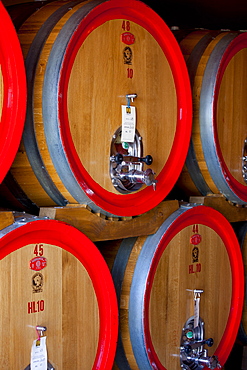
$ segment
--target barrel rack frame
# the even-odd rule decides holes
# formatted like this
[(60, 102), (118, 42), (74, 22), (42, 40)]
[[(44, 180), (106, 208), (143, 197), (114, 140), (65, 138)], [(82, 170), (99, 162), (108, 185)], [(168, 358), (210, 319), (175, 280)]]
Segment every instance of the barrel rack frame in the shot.
[[(145, 236), (154, 234), (168, 217), (179, 208), (180, 204), (179, 200), (165, 200), (157, 206), (144, 214), (134, 217), (115, 217), (109, 218), (99, 213), (94, 213), (89, 209), (87, 205), (71, 204), (64, 207), (40, 207), (39, 217), (53, 219), (68, 223), (78, 229), (94, 242), (110, 240), (114, 240), (131, 237)], [(235, 222), (247, 221), (247, 207), (234, 205), (226, 200), (224, 196), (216, 194), (205, 196), (194, 196), (190, 197), (190, 204), (199, 204), (213, 208), (221, 213), (230, 223)], [(15, 220), (14, 212), (4, 210), (0, 212), (1, 229), (13, 224)]]
[[(180, 202), (176, 200), (165, 200), (153, 209), (139, 216), (135, 217), (117, 218), (106, 218), (105, 215), (92, 213), (85, 205), (70, 205), (63, 207), (44, 207), (40, 208), (39, 216), (66, 222), (77, 228), (81, 231), (94, 242), (106, 240), (114, 240), (124, 238), (142, 236), (154, 234), (165, 220), (180, 207)], [(226, 217), (229, 222), (247, 221), (247, 208), (244, 206), (237, 206), (227, 201), (223, 195), (214, 194), (202, 197), (197, 196), (190, 197), (190, 203), (195, 204), (202, 204), (214, 208)]]

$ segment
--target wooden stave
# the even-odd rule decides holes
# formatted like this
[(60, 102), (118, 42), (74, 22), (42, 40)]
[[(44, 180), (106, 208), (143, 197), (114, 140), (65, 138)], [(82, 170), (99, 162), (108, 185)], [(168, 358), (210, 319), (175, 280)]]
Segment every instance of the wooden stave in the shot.
[[(14, 175), (14, 168), (10, 169), (0, 186), (0, 198), (1, 206), (7, 209), (11, 209), (15, 211), (23, 211), (35, 215), (39, 215), (39, 206), (34, 202), (30, 198), (17, 181)], [(27, 3), (16, 4), (7, 8), (17, 31), (22, 27), (24, 23), (34, 16), (39, 10), (42, 11), (45, 5), (53, 1), (41, 1), (37, 4)], [(27, 120), (29, 123), (29, 133), (25, 135), (28, 129), (24, 127), (23, 138), (19, 150), (22, 156), (24, 155), (27, 163), (29, 163), (25, 153), (23, 139), (27, 136), (26, 142), (31, 141), (31, 148), (29, 150), (31, 162), (35, 162), (31, 156), (36, 155), (35, 161), (40, 164), (42, 170), (42, 159), (39, 155), (32, 126), (32, 119)], [(30, 113), (30, 103), (32, 107), (32, 84), (34, 71), (27, 70), (27, 82), (29, 101), (27, 108), (27, 117)], [(31, 62), (31, 67), (35, 67), (35, 63), (37, 62), (37, 56), (42, 48), (42, 31), (40, 36), (38, 36), (39, 50), (34, 50), (36, 57), (33, 61), (32, 54), (30, 57)], [(62, 195), (57, 192), (56, 188), (49, 178), (49, 175), (44, 167), (42, 173), (44, 175), (54, 192), (58, 194), (58, 198), (62, 199)], [(29, 175), (32, 179), (33, 185), (42, 191), (44, 191), (33, 172), (29, 170)], [(72, 5), (67, 5), (68, 10), (78, 2), (75, 1), (70, 3)], [(66, 5), (69, 1), (61, 2), (66, 13)], [(61, 17), (63, 14), (63, 10), (58, 9), (58, 14), (60, 11)], [(51, 27), (51, 22), (48, 21), (48, 26)], [(46, 34), (43, 36), (47, 38), (47, 33), (45, 29)], [(16, 159), (18, 157), (19, 153), (17, 151)], [(64, 200), (62, 203), (67, 204)], [(49, 8), (47, 12), (49, 16)]]
[[(125, 278), (125, 271), (127, 267), (129, 258), (132, 252), (132, 248), (134, 244), (137, 240), (137, 237), (123, 239), (100, 242), (96, 242), (96, 245), (102, 254), (111, 272), (116, 291), (117, 298), (119, 310), (119, 329), (117, 345), (116, 354), (114, 364), (112, 370), (119, 370), (123, 369), (127, 370), (131, 370), (133, 363), (137, 366), (133, 356), (132, 357), (132, 362), (130, 365), (130, 362), (126, 355), (124, 347), (124, 343), (126, 340), (126, 336), (123, 340), (123, 334), (121, 329), (122, 325), (122, 316), (120, 307), (122, 298), (121, 299), (122, 285)], [(127, 339), (128, 345), (131, 346), (129, 339)]]
[[(193, 93), (194, 109), (194, 114), (191, 143), (183, 170), (177, 184), (179, 189), (183, 191), (185, 196), (196, 195), (223, 194), (230, 202), (241, 205), (246, 205), (246, 187), (239, 181), (234, 178), (230, 169), (225, 161), (217, 136), (216, 126), (217, 118), (213, 118), (217, 108), (217, 99), (219, 95), (220, 84), (227, 66), (226, 62), (227, 57), (232, 53), (231, 58), (227, 63), (230, 63), (239, 50), (234, 55), (234, 48), (237, 48), (238, 43), (242, 43), (240, 51), (245, 49), (246, 42), (244, 33), (238, 31), (197, 29), (190, 32), (180, 39), (180, 46), (186, 60), (188, 69), (190, 75), (192, 90), (195, 89)], [(202, 82), (193, 83), (195, 78), (199, 79), (203, 63), (205, 63), (205, 67), (204, 76), (202, 73)], [(207, 47), (210, 47), (210, 43), (213, 45), (211, 49), (211, 54), (207, 55)], [(202, 56), (209, 59), (206, 62), (199, 61)], [(193, 48), (199, 50), (199, 54), (195, 56)]]
[(47, 0), (43, 1), (38, 2), (40, 3), (34, 3), (30, 2), (17, 4), (7, 6), (6, 8), (8, 12), (17, 31), (18, 31), (21, 26), (29, 16), (41, 7), (46, 3), (47, 3)]
[[(185, 183), (187, 187), (187, 181), (189, 181), (190, 194), (207, 194), (212, 192), (204, 178), (202, 174), (199, 166), (197, 160), (196, 152), (194, 147), (193, 136), (193, 132), (191, 137), (190, 144), (183, 172), (189, 171), (189, 176), (188, 180), (186, 177)], [(197, 67), (204, 52), (206, 48), (213, 39), (215, 37), (219, 34), (220, 31), (211, 31), (199, 30), (197, 38), (194, 32), (193, 34), (198, 42), (193, 43), (193, 48), (188, 56), (186, 51), (184, 51), (184, 56), (186, 60), (191, 83), (193, 87), (196, 74)], [(184, 41), (184, 39), (192, 34), (192, 30), (181, 39), (180, 40), (180, 46)], [(183, 47), (181, 46), (182, 50), (184, 50)], [(180, 185), (180, 179), (179, 182)]]
[[(28, 87), (29, 96), (27, 108), (27, 116), (23, 136), (23, 142), (31, 168), (37, 178), (39, 183), (54, 203), (62, 206), (66, 205), (68, 201), (57, 187), (55, 182), (51, 177), (46, 168), (45, 162), (41, 154), (41, 152), (36, 135), (33, 113), (34, 108), (33, 103), (35, 88), (34, 84), (35, 82), (36, 70), (38, 66), (40, 56), (45, 45), (46, 41), (51, 34), (54, 28), (59, 22), (71, 9), (83, 1), (76, 1), (68, 2), (55, 9), (55, 11), (47, 17), (44, 24), (36, 34), (29, 48), (26, 58), (26, 63)], [(74, 203), (74, 199), (70, 201)]]
[[(162, 226), (159, 231), (154, 235), (147, 237), (139, 237), (139, 243), (144, 247), (137, 246), (135, 238), (124, 240), (121, 247), (121, 241), (109, 242), (107, 256), (106, 260), (111, 269), (118, 297), (120, 314), (120, 325), (118, 345), (114, 369), (157, 369), (174, 370), (174, 364), (167, 368), (157, 362), (153, 361), (149, 357), (154, 348), (150, 348), (150, 342), (146, 343), (146, 333), (144, 328), (143, 317), (145, 311), (144, 302), (145, 286), (147, 286), (147, 277), (144, 271), (149, 269), (152, 264), (150, 256), (155, 253), (153, 245), (157, 245), (160, 241)], [(233, 317), (229, 312), (228, 333), (224, 338), (218, 347), (216, 352), (219, 357), (222, 366), (227, 358), (233, 345), (241, 318), (241, 314), (243, 297), (243, 269), (239, 246), (236, 236), (228, 222), (224, 225), (230, 229), (225, 232), (230, 232), (235, 244), (234, 251), (227, 251), (231, 254), (231, 257), (238, 266), (234, 267), (234, 273), (237, 278), (237, 287), (241, 286), (239, 292), (240, 296), (235, 297), (235, 302), (238, 301), (239, 306)], [(226, 221), (219, 212), (216, 212), (207, 207), (199, 206), (198, 211), (199, 217), (197, 223), (201, 216), (205, 219), (212, 217), (216, 217), (215, 222), (219, 223), (218, 215), (223, 223)], [(183, 217), (187, 217), (186, 211), (189, 219), (190, 205), (177, 211), (164, 222), (164, 224), (170, 224), (171, 228), (175, 227), (177, 220), (176, 218), (181, 216), (181, 223)], [(107, 248), (107, 243), (104, 242), (106, 250)], [(229, 325), (232, 320), (233, 326)], [(219, 229), (219, 234), (223, 231)], [(140, 249), (145, 249), (145, 253)], [(124, 288), (124, 293), (120, 291)], [(179, 338), (177, 338), (179, 348)], [(226, 244), (229, 242), (225, 239)], [(105, 255), (104, 249), (102, 254)], [(150, 242), (146, 242), (149, 238)], [(200, 214), (200, 207), (202, 211)], [(201, 215), (206, 212), (204, 216)], [(129, 304), (127, 300), (128, 295)]]
[[(57, 191), (56, 187), (51, 180), (48, 172), (43, 164), (43, 160), (39, 153), (39, 149), (35, 140), (35, 136), (32, 117), (30, 117), (32, 107), (33, 93), (33, 88), (32, 84), (35, 71), (31, 70), (27, 70), (28, 99), (27, 110), (27, 116), (23, 134), (23, 139), (12, 167), (7, 177), (2, 191), (7, 200), (7, 204), (13, 209), (26, 211), (37, 215), (39, 211), (39, 207), (36, 202), (32, 201), (29, 192), (20, 185), (16, 178), (15, 171), (16, 163), (19, 159), (23, 162), (28, 174), (28, 180), (25, 181), (26, 184), (31, 184), (31, 188), (37, 189), (41, 194), (45, 201), (47, 195), (31, 168), (28, 157), (25, 150), (24, 141), (29, 142), (30, 140), (30, 150), (27, 144), (31, 163), (36, 162), (36, 168), (38, 168), (38, 164), (40, 164), (39, 173), (44, 176), (44, 180), (42, 182), (47, 189), (50, 184), (56, 198), (56, 195), (62, 199), (62, 195)], [(36, 57), (33, 61), (31, 55), (30, 58), (31, 67), (36, 68), (38, 62), (38, 58), (49, 32), (52, 22), (56, 23), (59, 18), (59, 12), (61, 17), (66, 13), (66, 6), (68, 12), (70, 9), (69, 1), (65, 2), (53, 2), (46, 2), (38, 7), (29, 8), (29, 17), (26, 17), (25, 13), (18, 21), (19, 27), (19, 33), (28, 21), (40, 16), (45, 23), (47, 21), (49, 29), (43, 33), (42, 29), (37, 32), (38, 48), (33, 47)], [(27, 47), (22, 45), (24, 55), (28, 57), (28, 48), (32, 45), (31, 38), (27, 49)], [(17, 5), (20, 9), (24, 6), (25, 11), (25, 3)], [(55, 20), (53, 21), (52, 17), (57, 9), (58, 17), (55, 13)], [(75, 5), (75, 2), (71, 2), (71, 5)], [(59, 4), (63, 9), (59, 10)], [(62, 204), (66, 204), (64, 200)], [(52, 19), (49, 21), (49, 16)], [(34, 37), (32, 34), (30, 37)]]
[[(74, 343), (70, 349), (70, 353), (57, 352), (62, 351), (62, 346), (54, 345), (56, 338), (53, 338), (54, 341), (50, 349), (51, 358), (49, 360), (49, 343), (48, 346), (48, 365), (57, 368), (57, 363), (63, 363), (61, 368), (69, 369), (73, 366), (83, 366), (83, 359), (78, 361), (78, 358), (89, 357), (89, 362), (92, 361), (92, 369), (98, 369), (107, 370), (111, 368), (114, 360), (118, 327), (118, 311), (114, 285), (108, 268), (103, 258), (93, 243), (82, 233), (68, 224), (62, 222), (36, 217), (25, 213), (9, 212), (5, 212), (5, 218), (1, 221), (2, 229), (0, 232), (0, 246), (1, 262), (5, 257), (8, 258), (14, 253), (23, 253), (27, 247), (31, 249), (40, 238), (44, 240), (44, 249), (50, 249), (47, 254), (51, 253), (51, 249), (61, 249), (65, 259), (63, 273), (67, 270), (68, 275), (66, 279), (70, 276), (70, 271), (65, 269), (66, 262), (76, 260), (82, 278), (88, 280), (87, 285), (89, 286), (88, 293), (93, 289), (96, 299), (88, 296), (86, 300), (89, 310), (85, 317), (85, 308), (82, 310), (84, 317), (78, 317), (78, 313), (73, 317), (90, 323), (89, 330), (93, 332), (98, 330), (98, 337), (95, 343), (92, 341), (94, 337), (87, 336), (86, 340), (90, 343), (91, 351), (87, 350), (83, 352), (83, 345), (79, 354), (77, 346), (78, 338), (69, 338), (69, 335), (63, 335), (62, 329), (66, 327), (66, 321), (60, 328), (61, 331), (59, 335), (63, 337), (63, 341), (67, 341), (67, 347), (69, 348), (70, 342)], [(29, 322), (36, 323), (38, 325), (50, 326), (50, 330), (47, 335), (56, 335), (56, 331), (49, 318), (52, 313), (47, 314), (42, 317), (43, 312), (33, 313), (36, 319), (30, 318)], [(98, 310), (100, 323), (94, 320), (94, 312)], [(60, 261), (49, 259), (51, 264), (55, 265)], [(5, 364), (5, 358), (1, 355), (1, 365)], [(19, 363), (18, 367), (24, 368), (27, 364)], [(82, 251), (81, 245), (87, 245), (86, 250)], [(23, 321), (29, 326), (23, 314)], [(8, 331), (8, 338), (11, 338), (11, 331)], [(18, 315), (11, 322), (18, 320)], [(23, 361), (23, 357), (22, 358), (14, 361)], [(33, 245), (32, 239), (37, 239)], [(30, 341), (30, 331), (27, 335)], [(7, 334), (2, 334), (1, 339)], [(18, 321), (14, 324), (18, 327)], [(27, 343), (25, 343), (25, 349), (27, 349)], [(77, 362), (73, 363), (73, 357)], [(18, 357), (16, 352), (14, 358)], [(73, 322), (70, 327), (74, 327)], [(82, 288), (78, 288), (78, 293), (81, 289)], [(31, 347), (32, 342), (30, 342), (30, 351)], [(30, 356), (25, 355), (26, 359)], [(45, 300), (52, 297), (46, 297)], [(35, 332), (33, 338), (35, 341)], [(64, 309), (66, 312), (66, 305)], [(97, 348), (96, 352), (93, 351)]]
[[(178, 181), (179, 187), (184, 189), (186, 195), (205, 195), (219, 192), (215, 185), (206, 166), (206, 175), (203, 175), (199, 166), (199, 160), (196, 158), (202, 156), (202, 166), (207, 164), (205, 158), (202, 148), (201, 139), (197, 139), (200, 143), (200, 147), (196, 152), (193, 141), (196, 141), (196, 131), (200, 132), (198, 112), (200, 102), (196, 101), (194, 111), (194, 118), (192, 130), (192, 136), (186, 160), (186, 165), (184, 168)], [(180, 40), (180, 45), (187, 63), (192, 87), (193, 88), (197, 70), (202, 56), (206, 49), (214, 39), (220, 31), (213, 32), (215, 31), (201, 29), (203, 30), (199, 30), (193, 31), (182, 40)], [(187, 38), (189, 46), (188, 51), (184, 49), (183, 42), (186, 46)], [(193, 48), (199, 49), (199, 54), (195, 52), (195, 56), (193, 59)], [(191, 43), (189, 41), (191, 37)]]
[[(80, 200), (80, 202), (88, 204), (94, 211), (101, 211), (107, 215), (111, 215), (110, 216), (114, 215), (119, 214), (119, 212), (114, 213), (114, 214), (107, 212), (101, 208), (97, 206), (95, 209), (96, 202), (92, 202), (91, 200), (86, 197)], [(39, 175), (42, 179), (43, 182), (44, 177), (45, 179), (43, 166), (42, 164), (42, 171), (40, 171), (40, 175)], [(28, 142), (30, 138), (30, 135), (26, 135), (26, 132), (24, 135), (24, 139), (26, 136), (26, 142)], [(135, 211), (136, 214), (140, 214), (137, 212), (143, 213), (144, 209), (140, 207), (140, 211)], [(30, 151), (30, 153), (29, 157), (32, 161), (33, 156), (33, 152)], [(73, 199), (69, 202), (75, 203), (78, 202)], [(64, 199), (63, 201), (63, 205), (65, 205), (67, 201)], [(127, 206), (126, 208), (125, 206), (123, 212), (126, 213)], [(142, 204), (145, 203), (143, 200), (146, 197), (143, 197), (142, 201)], [(132, 199), (129, 203), (131, 204), (132, 203)], [(31, 201), (31, 203), (35, 203), (36, 202)], [(162, 194), (162, 199), (159, 200), (161, 200), (163, 199), (163, 195)], [(54, 205), (54, 203), (50, 204), (53, 205)], [(157, 193), (158, 192), (156, 192), (155, 197)], [(150, 209), (150, 205), (148, 206)], [(33, 186), (32, 186), (33, 188), (35, 187)], [(150, 203), (151, 205), (151, 202), (149, 202)]]

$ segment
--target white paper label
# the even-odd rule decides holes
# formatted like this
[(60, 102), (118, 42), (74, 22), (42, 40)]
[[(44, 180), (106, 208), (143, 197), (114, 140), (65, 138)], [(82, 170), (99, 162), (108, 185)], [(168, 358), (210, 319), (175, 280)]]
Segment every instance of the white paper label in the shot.
[(37, 344), (37, 340), (34, 341), (32, 346), (31, 353), (31, 358), (30, 369), (33, 370), (47, 370), (47, 355), (46, 340), (46, 336), (42, 336), (44, 337), (40, 337), (40, 342), (38, 346)]
[(127, 107), (129, 106), (122, 105), (122, 132), (121, 141), (124, 142), (129, 142), (134, 143), (136, 124), (136, 108), (133, 106)]

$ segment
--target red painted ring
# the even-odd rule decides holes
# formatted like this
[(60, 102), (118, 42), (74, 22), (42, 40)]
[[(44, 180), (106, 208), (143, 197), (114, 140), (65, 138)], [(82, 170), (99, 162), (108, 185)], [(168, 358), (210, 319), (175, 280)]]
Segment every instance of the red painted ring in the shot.
[(19, 146), (23, 130), (26, 110), (26, 78), (23, 55), (21, 49), (17, 35), (11, 19), (1, 1), (0, 3), (0, 63), (2, 70), (4, 89), (3, 105), (2, 112), (0, 130), (1, 145), (0, 146), (0, 183), (2, 182), (10, 167), (14, 159)]
[[(95, 7), (81, 22), (68, 45), (61, 70), (59, 86), (59, 118), (60, 122), (61, 138), (65, 152), (74, 175), (86, 194), (96, 205), (110, 213), (122, 216), (131, 216), (141, 214), (149, 210), (154, 207), (162, 201), (172, 189), (179, 176), (186, 158), (191, 133), (192, 119), (192, 101), (190, 83), (187, 68), (180, 48), (174, 36), (168, 27), (160, 17), (151, 9), (145, 4), (139, 1), (131, 0), (117, 0), (115, 1), (106, 1)], [(78, 50), (88, 34), (105, 22), (114, 19), (127, 19), (136, 23), (147, 29), (150, 34), (152, 34), (164, 52), (169, 62), (173, 75), (177, 93), (178, 108), (177, 117), (177, 128), (172, 149), (166, 164), (157, 178), (158, 182), (155, 192), (151, 187), (147, 187), (135, 194), (121, 195), (115, 194), (107, 191), (96, 183), (87, 172), (83, 166), (76, 152), (70, 132), (68, 115), (66, 103), (67, 99), (68, 83), (72, 66)]]
[[(30, 240), (35, 240), (35, 243), (45, 243), (55, 245), (71, 253), (80, 261), (87, 271), (92, 281), (97, 299), (99, 310), (100, 329), (97, 353), (92, 370), (107, 370), (112, 368), (115, 355), (118, 331), (118, 309), (116, 295), (114, 286), (110, 272), (106, 263), (96, 246), (85, 235), (75, 228), (65, 223), (53, 220), (36, 220), (22, 225), (15, 229), (11, 226), (1, 231), (0, 237), (0, 259), (21, 248), (26, 245), (30, 244)], [(1, 238), (2, 232), (4, 234)]]
[(224, 365), (234, 344), (238, 331), (242, 315), (242, 311), (244, 299), (244, 270), (241, 252), (236, 235), (231, 226), (225, 217), (217, 211), (209, 207), (203, 206), (197, 206), (185, 211), (172, 222), (161, 238), (155, 254), (146, 284), (144, 298), (143, 297), (145, 315), (143, 321), (146, 349), (150, 364), (155, 364), (154, 369), (167, 370), (160, 362), (156, 353), (153, 345), (149, 328), (149, 305), (152, 285), (157, 267), (162, 254), (173, 237), (179, 233), (182, 229), (195, 224), (202, 224), (214, 230), (221, 238), (227, 250), (232, 271), (232, 291), (231, 304), (229, 316), (225, 331), (217, 349), (214, 355), (218, 356), (220, 364)]
[(213, 111), (213, 121), (214, 137), (216, 149), (220, 164), (222, 169), (222, 173), (224, 174), (224, 178), (229, 187), (242, 201), (247, 202), (247, 187), (235, 179), (231, 173), (224, 160), (220, 146), (217, 133), (217, 105), (220, 87), (223, 76), (226, 69), (228, 65), (231, 60), (238, 52), (247, 47), (247, 37), (246, 33), (242, 33), (235, 37), (230, 44), (224, 53), (222, 58), (216, 79), (215, 90), (215, 96), (212, 107)]

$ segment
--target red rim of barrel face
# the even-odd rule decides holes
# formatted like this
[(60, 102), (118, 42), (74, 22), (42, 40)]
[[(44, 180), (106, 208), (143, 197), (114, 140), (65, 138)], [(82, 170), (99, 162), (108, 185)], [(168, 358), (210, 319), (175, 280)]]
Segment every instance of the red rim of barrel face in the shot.
[(101, 369), (110, 369), (113, 365), (116, 347), (118, 328), (118, 310), (115, 290), (111, 275), (104, 259), (96, 247), (85, 235), (75, 228), (65, 223), (53, 220), (37, 220), (25, 224), (5, 234), (0, 240), (0, 258), (2, 259), (12, 252), (21, 248), (31, 243), (45, 243), (57, 246), (69, 252), (73, 255), (80, 261), (87, 271), (92, 281), (97, 299), (99, 310), (100, 330), (99, 334), (98, 347), (94, 365), (92, 370)]
[(144, 298), (145, 306), (144, 310), (145, 314), (144, 319), (145, 342), (150, 363), (156, 364), (155, 369), (167, 370), (160, 362), (152, 343), (149, 327), (149, 305), (152, 285), (158, 264), (162, 254), (170, 242), (180, 231), (189, 226), (196, 224), (201, 224), (209, 227), (215, 231), (221, 238), (226, 248), (230, 263), (232, 274), (232, 286), (230, 311), (226, 328), (215, 354), (219, 359), (220, 364), (223, 365), (227, 359), (234, 344), (238, 331), (242, 315), (242, 310), (244, 298), (244, 272), (241, 253), (236, 235), (227, 220), (217, 211), (211, 208), (203, 206), (198, 206), (187, 211), (177, 218), (163, 235), (158, 246), (150, 272)]
[(224, 160), (220, 147), (218, 139), (217, 130), (217, 117), (216, 119), (218, 97), (221, 83), (224, 73), (228, 65), (231, 60), (238, 52), (247, 47), (247, 37), (246, 33), (242, 33), (235, 38), (233, 40), (227, 49), (222, 58), (220, 67), (218, 72), (218, 76), (216, 77), (215, 96), (213, 103), (214, 137), (217, 153), (221, 165), (225, 180), (232, 191), (243, 201), (247, 202), (247, 187), (239, 182), (233, 177), (228, 168)]
[[(70, 165), (74, 175), (84, 191), (97, 206), (113, 214), (118, 215), (132, 216), (143, 213), (149, 210), (162, 201), (171, 190), (175, 183), (181, 171), (186, 158), (191, 133), (192, 117), (192, 102), (190, 84), (186, 65), (177, 41), (162, 19), (144, 3), (133, 0), (118, 0), (114, 1), (107, 1), (94, 8), (81, 22), (73, 37), (66, 51), (61, 71), (61, 76), (59, 86), (59, 96), (61, 96), (59, 103), (59, 115), (61, 135), (63, 146)], [(87, 172), (83, 166), (76, 152), (71, 136), (68, 119), (67, 104), (67, 92), (71, 69), (78, 50), (89, 33), (105, 22), (114, 19), (127, 19), (138, 24), (147, 30), (156, 40), (165, 54), (171, 68), (174, 80), (177, 96), (177, 125), (174, 142), (168, 159), (161, 172), (157, 177), (158, 181), (156, 191), (150, 186), (136, 193), (121, 195), (109, 192), (97, 184)]]
[(0, 166), (1, 170), (0, 179), (0, 183), (2, 182), (10, 167), (13, 161), (19, 146), (23, 130), (26, 110), (26, 78), (23, 55), (21, 49), (17, 34), (9, 16), (1, 1), (0, 3), (0, 17), (1, 21), (0, 26), (0, 63), (2, 70), (3, 82), (4, 88), (3, 95), (3, 103), (1, 119), (0, 138), (1, 136), (0, 155)]

